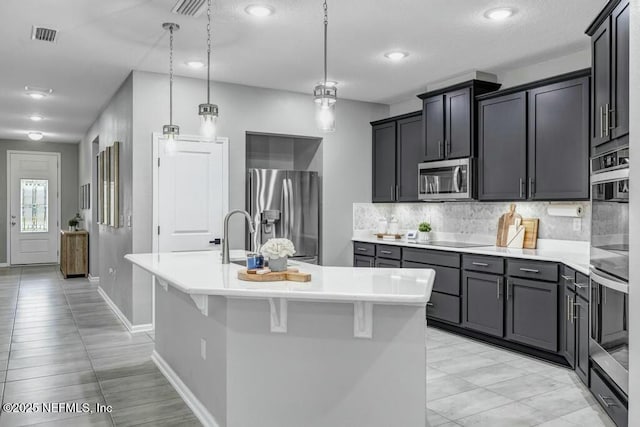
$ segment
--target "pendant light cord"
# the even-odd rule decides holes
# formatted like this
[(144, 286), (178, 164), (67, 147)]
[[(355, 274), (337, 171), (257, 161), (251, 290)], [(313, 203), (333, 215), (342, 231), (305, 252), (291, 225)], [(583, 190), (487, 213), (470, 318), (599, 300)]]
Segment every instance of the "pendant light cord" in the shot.
[(172, 118), (173, 95), (172, 97), (173, 89), (173, 37), (173, 32), (174, 28), (172, 24), (169, 29), (170, 31), (170, 99), (169, 97), (170, 103), (170, 119), (169, 124), (173, 126)]
[(326, 91), (327, 77), (327, 42), (328, 20), (328, 8), (326, 0), (325, 0), (323, 5), (324, 13), (324, 83), (325, 89)]
[(211, 0), (208, 0), (207, 17), (208, 21), (207, 26), (207, 104), (210, 104), (210, 74), (211, 52)]

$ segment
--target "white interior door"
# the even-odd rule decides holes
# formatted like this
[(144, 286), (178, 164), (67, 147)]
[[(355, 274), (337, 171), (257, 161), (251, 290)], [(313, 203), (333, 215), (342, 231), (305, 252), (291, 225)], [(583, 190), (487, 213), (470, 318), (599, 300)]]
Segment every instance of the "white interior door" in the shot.
[(54, 263), (58, 262), (59, 222), (59, 154), (53, 153), (24, 153), (8, 152), (9, 227), (10, 241), (10, 264), (21, 264)]
[(208, 250), (216, 247), (215, 240), (223, 238), (223, 218), (228, 208), (228, 196), (227, 143), (191, 141), (182, 139), (174, 144), (172, 150), (167, 150), (167, 141), (159, 138), (157, 169), (157, 223), (159, 227), (157, 233), (157, 251), (162, 252)]

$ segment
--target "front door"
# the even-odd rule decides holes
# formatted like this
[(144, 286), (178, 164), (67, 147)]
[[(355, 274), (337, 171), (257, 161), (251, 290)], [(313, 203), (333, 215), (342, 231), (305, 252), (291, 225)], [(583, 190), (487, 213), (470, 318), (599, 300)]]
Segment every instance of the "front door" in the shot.
[(14, 265), (19, 264), (58, 263), (59, 221), (59, 155), (55, 153), (25, 153), (9, 152), (8, 180), (9, 184), (10, 264)]
[(169, 152), (165, 139), (159, 139), (159, 158), (156, 164), (158, 180), (157, 196), (158, 252), (167, 252), (206, 250), (214, 248), (221, 241), (223, 233), (223, 219), (228, 207), (228, 191), (225, 177), (228, 173), (225, 158), (227, 154), (227, 143), (178, 140)]

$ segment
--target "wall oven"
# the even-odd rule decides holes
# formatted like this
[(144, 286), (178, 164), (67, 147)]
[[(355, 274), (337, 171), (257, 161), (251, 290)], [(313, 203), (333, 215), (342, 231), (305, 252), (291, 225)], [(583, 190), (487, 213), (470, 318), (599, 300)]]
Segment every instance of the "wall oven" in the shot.
[(592, 229), (590, 262), (591, 266), (591, 326), (590, 355), (592, 359), (616, 384), (624, 393), (628, 394), (628, 330), (629, 246), (629, 161), (628, 147), (592, 159)]
[(474, 197), (473, 174), (473, 160), (468, 158), (464, 159), (451, 160), (422, 163), (418, 164), (418, 179), (419, 199), (426, 201), (437, 201), (460, 200), (472, 199)]

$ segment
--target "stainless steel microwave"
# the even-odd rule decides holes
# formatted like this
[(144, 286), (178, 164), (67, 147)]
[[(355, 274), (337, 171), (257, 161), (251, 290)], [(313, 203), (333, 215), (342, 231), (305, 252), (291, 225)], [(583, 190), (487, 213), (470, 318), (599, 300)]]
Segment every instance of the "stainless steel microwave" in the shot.
[(450, 160), (422, 163), (418, 164), (418, 179), (419, 199), (426, 201), (436, 201), (465, 200), (473, 198), (473, 159), (462, 159)]

